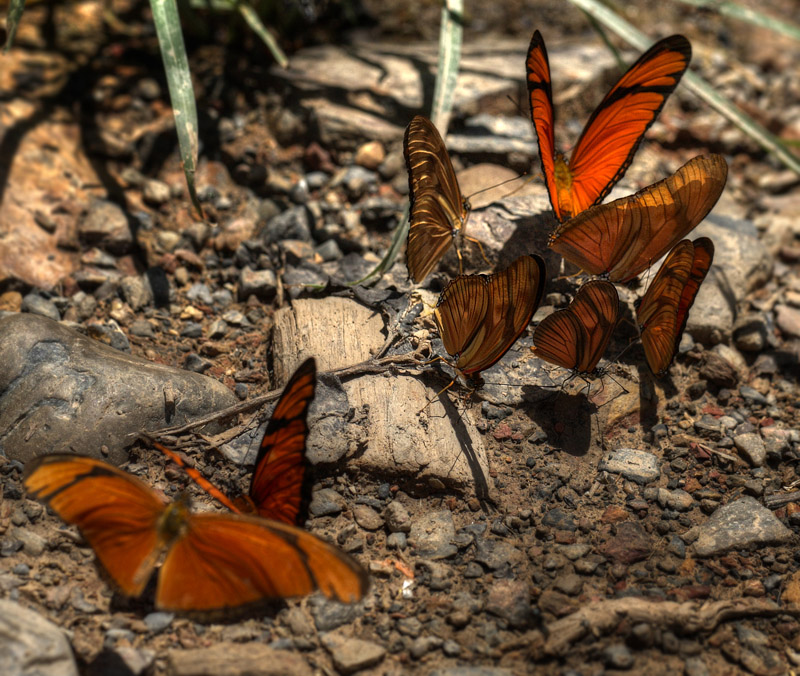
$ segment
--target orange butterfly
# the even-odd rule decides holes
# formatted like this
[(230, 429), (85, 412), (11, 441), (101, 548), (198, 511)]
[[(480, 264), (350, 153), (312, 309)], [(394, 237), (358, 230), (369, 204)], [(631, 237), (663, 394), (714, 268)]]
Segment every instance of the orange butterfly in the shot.
[(615, 287), (609, 282), (598, 280), (584, 284), (568, 307), (553, 313), (540, 322), (534, 331), (532, 349), (537, 357), (584, 375), (595, 374), (597, 365), (607, 346), (618, 320), (619, 312), (619, 299)]
[(308, 411), (315, 394), (316, 374), (316, 364), (313, 356), (301, 364), (287, 383), (268, 424), (261, 442), (248, 494), (232, 501), (205, 478), (198, 470), (187, 466), (180, 456), (157, 442), (153, 442), (154, 446), (183, 468), (196, 483), (224, 505), (236, 513), (256, 513), (261, 516), (293, 525), (297, 523), (302, 500), (305, 471), (305, 453), (308, 430), (307, 419)]
[(656, 43), (636, 61), (611, 89), (590, 117), (567, 163), (565, 157), (556, 150), (554, 132), (555, 125), (549, 63), (543, 38), (537, 29), (532, 38), (526, 60), (527, 78), (532, 118), (537, 135), (542, 169), (552, 205), (557, 219), (563, 221), (602, 201), (628, 168), (646, 131), (659, 114), (666, 100), (678, 84), (691, 59), (691, 46), (684, 36), (674, 35)]
[(431, 121), (424, 117), (416, 115), (406, 129), (404, 140), (404, 154), (409, 175), (410, 221), (407, 244), (407, 264), (410, 276), (415, 283), (421, 282), (433, 269), (458, 235), (465, 227), (470, 207), (469, 202), (462, 196), (452, 164), (441, 136)]
[(99, 460), (70, 454), (56, 454), (38, 457), (28, 464), (24, 483), (31, 496), (48, 504), (64, 521), (77, 526), (110, 576), (126, 596), (141, 595), (162, 554), (165, 559), (159, 570), (155, 606), (165, 610), (193, 612), (215, 611), (263, 601), (305, 595), (316, 590), (337, 601), (352, 602), (361, 599), (368, 589), (369, 575), (353, 558), (306, 531), (276, 521), (232, 514), (192, 513), (185, 498), (169, 503), (136, 477)]
[(694, 157), (671, 176), (627, 197), (605, 204), (594, 206), (559, 226), (550, 237), (548, 246), (582, 269), (594, 275), (606, 275), (611, 282), (626, 282), (638, 275), (660, 258), (704, 219), (716, 203), (725, 185), (727, 177), (727, 164), (721, 156), (713, 155)]
[(687, 239), (678, 243), (669, 254), (644, 296), (637, 304), (637, 320), (647, 361), (651, 371), (659, 377), (664, 375), (677, 352), (688, 318), (689, 311), (713, 261), (714, 249), (713, 242), (707, 238), (699, 238), (693, 242)]
[(506, 270), (490, 275), (462, 275), (451, 281), (441, 293), (434, 314), (445, 350), (456, 358), (454, 368), (461, 376), (467, 379), (494, 365), (510, 348), (528, 325), (542, 298), (546, 276), (544, 260), (536, 255), (526, 255), (515, 260)]

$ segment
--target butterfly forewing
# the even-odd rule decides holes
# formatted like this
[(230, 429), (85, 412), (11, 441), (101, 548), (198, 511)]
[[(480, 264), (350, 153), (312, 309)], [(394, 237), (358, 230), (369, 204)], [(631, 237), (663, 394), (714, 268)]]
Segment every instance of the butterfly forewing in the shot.
[(683, 36), (677, 35), (659, 41), (640, 57), (618, 81), (595, 110), (584, 128), (567, 165), (554, 146), (554, 117), (549, 65), (543, 39), (537, 30), (530, 44), (526, 64), (531, 113), (538, 139), (543, 172), (556, 217), (562, 221), (600, 202), (627, 170), (646, 131), (659, 114), (666, 100), (678, 84), (690, 61), (692, 48)]
[(308, 431), (307, 418), (309, 408), (315, 394), (316, 378), (316, 364), (314, 358), (309, 358), (297, 369), (285, 387), (280, 399), (273, 412), (261, 442), (249, 491), (249, 496), (259, 515), (291, 524), (296, 524), (301, 504), (303, 483), (305, 476), (305, 454)]
[(75, 525), (95, 552), (104, 569), (126, 595), (135, 596), (142, 592), (157, 561), (158, 556), (164, 544), (157, 526), (166, 505), (149, 487), (131, 475), (98, 460), (86, 457), (67, 454), (55, 454), (40, 457), (30, 462), (26, 468), (25, 486), (31, 496), (48, 504), (65, 522)]
[(160, 571), (156, 602), (162, 609), (205, 611), (238, 606), (268, 599), (288, 598), (307, 594), (318, 589), (328, 597), (343, 602), (353, 602), (363, 597), (368, 587), (369, 578), (363, 568), (349, 556), (309, 533), (288, 525), (255, 517), (203, 513), (188, 515), (183, 535), (172, 545)]
[(585, 284), (580, 288), (575, 298), (567, 308), (558, 311), (547, 317), (539, 324), (533, 334), (534, 352), (537, 356), (550, 362), (581, 373), (591, 373), (595, 371), (597, 364), (605, 351), (618, 320), (619, 312), (619, 304), (618, 295), (613, 285), (604, 281), (593, 281)]
[(448, 283), (438, 300), (434, 315), (445, 350), (452, 355), (460, 355), (473, 340), (482, 327), (490, 304), (488, 286), (488, 278), (484, 275), (460, 276)]
[(411, 279), (420, 283), (435, 266), (464, 224), (467, 212), (452, 164), (443, 141), (435, 126), (425, 117), (415, 116), (407, 127), (404, 139), (404, 154), (409, 175), (410, 209), (410, 219), (407, 250), (407, 262)]
[(701, 238), (693, 242), (686, 240), (679, 242), (669, 254), (637, 308), (637, 320), (648, 365), (653, 373), (660, 376), (664, 374), (675, 356), (688, 318), (688, 312), (713, 260), (713, 243), (708, 238)]
[(612, 282), (627, 282), (655, 262), (703, 220), (716, 203), (723, 190), (727, 177), (727, 164), (719, 154), (693, 158), (671, 176), (632, 195), (606, 204), (594, 206), (558, 227), (550, 239), (549, 246), (580, 268), (592, 274), (606, 274)]

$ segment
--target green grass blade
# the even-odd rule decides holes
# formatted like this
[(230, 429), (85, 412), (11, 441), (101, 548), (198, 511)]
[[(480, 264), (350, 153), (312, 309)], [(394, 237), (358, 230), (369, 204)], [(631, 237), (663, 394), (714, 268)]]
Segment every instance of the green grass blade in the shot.
[(442, 10), (440, 30), (438, 65), (433, 97), (430, 119), (445, 137), (451, 112), (459, 67), (462, 41), (463, 7), (463, 0), (448, 0)]
[(248, 2), (238, 2), (238, 10), (250, 27), (263, 41), (279, 65), (284, 68), (288, 67), (288, 59), (271, 33), (263, 23), (254, 8)]
[(740, 5), (734, 2), (722, 0), (678, 0), (681, 2), (692, 6), (716, 11), (723, 15), (780, 33), (800, 42), (800, 25), (785, 19), (778, 19), (751, 8)]
[(155, 26), (166, 73), (180, 149), (181, 158), (191, 200), (199, 214), (203, 216), (202, 208), (196, 194), (195, 177), (198, 152), (198, 125), (195, 99), (177, 6), (175, 0), (150, 0)]
[(391, 243), (386, 253), (377, 266), (364, 277), (347, 285), (351, 286), (361, 284), (391, 268), (401, 248), (406, 241), (408, 235), (409, 225), (409, 207), (406, 206), (401, 222), (395, 229)]
[(7, 39), (3, 50), (6, 54), (11, 47), (15, 37), (19, 22), (24, 10), (25, 4), (25, 0), (10, 0), (7, 18)]
[[(763, 148), (772, 153), (787, 167), (800, 174), (800, 158), (795, 155), (775, 136), (747, 115), (729, 100), (714, 90), (710, 84), (692, 72), (687, 71), (680, 83), (686, 87), (715, 110), (732, 122)], [(570, 2), (592, 16), (638, 49), (643, 51), (650, 46), (651, 41), (647, 36), (632, 25), (595, 0), (570, 0)]]

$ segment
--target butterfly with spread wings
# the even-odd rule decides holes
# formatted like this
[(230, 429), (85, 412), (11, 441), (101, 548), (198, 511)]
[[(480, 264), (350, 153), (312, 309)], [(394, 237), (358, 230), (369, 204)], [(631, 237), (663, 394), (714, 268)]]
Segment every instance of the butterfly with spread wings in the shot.
[(288, 381), (267, 425), (258, 452), (248, 494), (232, 501), (196, 469), (188, 466), (179, 455), (157, 442), (153, 442), (154, 446), (183, 468), (198, 485), (233, 512), (258, 515), (293, 525), (297, 523), (301, 507), (306, 469), (305, 453), (308, 430), (307, 418), (308, 411), (315, 394), (316, 378), (316, 363), (313, 357), (303, 362)]
[(362, 599), (369, 586), (369, 575), (353, 558), (308, 532), (278, 521), (243, 515), (192, 512), (185, 497), (170, 503), (134, 476), (97, 459), (69, 454), (55, 454), (39, 457), (27, 464), (24, 485), (31, 496), (46, 503), (66, 522), (77, 526), (110, 577), (126, 596), (140, 596), (162, 557), (155, 599), (157, 608), (192, 613), (218, 611), (278, 599), (305, 595), (318, 590), (330, 598), (347, 603)]
[(659, 377), (665, 375), (678, 350), (692, 304), (713, 262), (714, 250), (713, 241), (704, 237), (693, 241), (683, 240), (674, 247), (667, 257), (644, 295), (636, 304), (636, 315), (647, 362), (652, 372)]
[(559, 226), (550, 236), (548, 246), (586, 272), (607, 277), (610, 281), (623, 283), (631, 280), (658, 260), (707, 216), (721, 195), (727, 180), (727, 163), (723, 157), (715, 154), (693, 158), (671, 176), (647, 187), (632, 195), (604, 204), (594, 206)]
[(677, 86), (691, 59), (691, 46), (684, 36), (674, 35), (659, 41), (640, 57), (616, 83), (591, 115), (568, 161), (556, 148), (554, 131), (555, 123), (549, 62), (543, 38), (537, 29), (532, 38), (526, 60), (527, 80), (532, 118), (537, 136), (542, 169), (552, 206), (557, 219), (562, 222), (601, 202), (623, 175), (632, 161), (646, 131), (657, 117), (668, 97)]

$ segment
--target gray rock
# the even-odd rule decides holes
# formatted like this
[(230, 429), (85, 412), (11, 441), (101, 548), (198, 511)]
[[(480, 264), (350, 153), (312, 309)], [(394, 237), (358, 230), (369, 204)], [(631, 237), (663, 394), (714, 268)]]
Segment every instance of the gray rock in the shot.
[(729, 333), (734, 321), (736, 305), (742, 301), (748, 292), (764, 284), (771, 277), (773, 260), (768, 251), (758, 238), (758, 233), (752, 222), (727, 217), (713, 212), (692, 234), (692, 238), (702, 236), (711, 237), (715, 247), (714, 263), (698, 293), (687, 323), (687, 332), (702, 343), (717, 342), (714, 338)]
[(387, 548), (394, 549), (405, 550), (407, 546), (407, 535), (403, 532), (394, 532), (389, 534), (386, 540)]
[(155, 363), (118, 351), (38, 315), (18, 314), (0, 319), (0, 431), (0, 452), (10, 459), (25, 462), (42, 453), (63, 452), (80, 452), (121, 464), (127, 459), (126, 449), (134, 440), (137, 433), (183, 422), (236, 404), (236, 398), (225, 386), (213, 379)]
[(253, 270), (249, 267), (246, 267), (241, 270), (239, 281), (239, 287), (238, 292), (240, 300), (245, 301), (249, 296), (254, 295), (260, 300), (265, 301), (271, 300), (275, 295), (277, 291), (277, 278), (273, 270)]
[(736, 448), (748, 461), (752, 467), (761, 467), (765, 464), (767, 457), (767, 453), (764, 441), (757, 433), (746, 433), (734, 436), (733, 440)]
[(690, 494), (680, 489), (670, 490), (663, 488), (659, 488), (657, 498), (660, 505), (677, 511), (690, 511), (694, 505), (696, 503)]
[(311, 233), (312, 224), (310, 211), (305, 206), (297, 206), (280, 213), (269, 220), (261, 234), (266, 244), (278, 243), (288, 239), (312, 242)]
[(795, 338), (800, 337), (800, 310), (783, 304), (775, 306), (776, 320), (776, 324), (783, 334), (788, 338)]
[(418, 555), (427, 558), (434, 559), (446, 558), (455, 554), (458, 550), (452, 543), (455, 536), (455, 529), (452, 514), (449, 510), (440, 510), (421, 515), (419, 519), (412, 522), (409, 534), (409, 542), (416, 550)]
[(0, 599), (0, 666), (0, 673), (11, 676), (78, 676), (78, 670), (73, 657), (70, 644), (63, 630), (36, 613), (12, 601)]
[(510, 626), (517, 629), (526, 628), (534, 622), (537, 616), (532, 606), (530, 597), (531, 591), (528, 583), (522, 581), (505, 579), (494, 582), (489, 590), (485, 610), (490, 613), (506, 620)]
[(659, 478), (660, 471), (657, 457), (651, 453), (634, 449), (621, 448), (607, 454), (602, 460), (599, 466), (600, 470), (623, 475), (627, 478), (640, 484), (646, 484)]
[(131, 324), (130, 329), (131, 334), (138, 337), (155, 338), (155, 333), (152, 325), (148, 320), (138, 319)]
[(25, 312), (44, 316), (55, 321), (60, 321), (61, 315), (55, 304), (50, 300), (43, 297), (36, 293), (30, 293), (23, 297), (21, 309)]
[(616, 669), (630, 669), (633, 665), (635, 660), (634, 656), (628, 647), (622, 644), (613, 644), (606, 647), (603, 652), (603, 659), (606, 666)]
[(491, 540), (486, 538), (477, 538), (475, 542), (475, 561), (481, 564), (491, 570), (497, 570), (521, 563), (525, 559), (524, 555), (521, 551), (510, 544), (504, 541)]
[(147, 614), (144, 619), (144, 622), (150, 632), (155, 633), (159, 633), (167, 628), (171, 624), (175, 617), (174, 613), (157, 611)]
[(314, 492), (309, 507), (310, 514), (314, 516), (323, 516), (339, 514), (346, 508), (347, 504), (344, 498), (334, 489), (324, 488)]
[(686, 533), (684, 539), (690, 541), (695, 538), (693, 546), (697, 555), (702, 557), (716, 555), (735, 549), (741, 549), (764, 544), (775, 544), (789, 542), (793, 533), (777, 519), (774, 514), (749, 495), (718, 508), (705, 523), (695, 527)]
[(44, 538), (28, 528), (18, 527), (11, 529), (10, 535), (23, 543), (23, 550), (28, 554), (34, 556), (38, 556), (42, 554), (46, 548), (47, 542)]
[(581, 593), (583, 586), (583, 581), (580, 576), (574, 573), (569, 573), (558, 576), (553, 582), (553, 587), (557, 590), (562, 592), (570, 596), (574, 596)]
[(733, 327), (733, 339), (738, 349), (747, 352), (759, 352), (767, 346), (769, 338), (769, 326), (763, 313), (749, 313), (739, 317)]
[(162, 181), (155, 179), (149, 179), (144, 182), (143, 189), (143, 197), (146, 202), (158, 206), (168, 202), (171, 196), (170, 188), (168, 184)]
[(686, 659), (684, 666), (686, 676), (709, 676), (710, 673), (707, 666), (700, 657), (691, 657)]
[(320, 637), (322, 644), (330, 654), (337, 670), (343, 674), (350, 674), (380, 663), (387, 652), (384, 647), (372, 642), (360, 639), (348, 637), (333, 633), (327, 633)]
[(411, 519), (408, 511), (403, 504), (395, 500), (388, 504), (384, 512), (384, 517), (387, 527), (391, 533), (401, 532), (405, 533), (409, 533), (411, 529)]
[(115, 254), (128, 253), (133, 243), (133, 237), (127, 217), (121, 208), (115, 203), (103, 200), (97, 200), (91, 204), (86, 215), (78, 224), (78, 234), (88, 245), (98, 245)]
[(125, 276), (120, 281), (120, 289), (123, 297), (134, 312), (141, 309), (151, 302), (153, 298), (151, 289), (145, 278), (138, 276)]
[(547, 512), (542, 519), (542, 525), (560, 530), (564, 530), (574, 532), (577, 527), (572, 516), (560, 507), (555, 507)]
[(309, 598), (309, 606), (317, 631), (322, 632), (326, 632), (331, 631), (345, 624), (354, 622), (364, 612), (360, 604), (344, 604), (329, 600), (321, 595), (315, 595)]
[(193, 283), (186, 293), (186, 298), (192, 302), (199, 302), (209, 306), (213, 305), (214, 300), (209, 288), (205, 283)]
[(412, 657), (413, 658), (418, 660), (431, 651), (439, 648), (443, 645), (444, 641), (443, 639), (435, 636), (423, 636), (414, 640), (409, 651)]
[(372, 508), (367, 505), (360, 504), (355, 506), (353, 510), (353, 515), (356, 522), (361, 528), (370, 531), (374, 531), (382, 528), (384, 522), (382, 517)]

